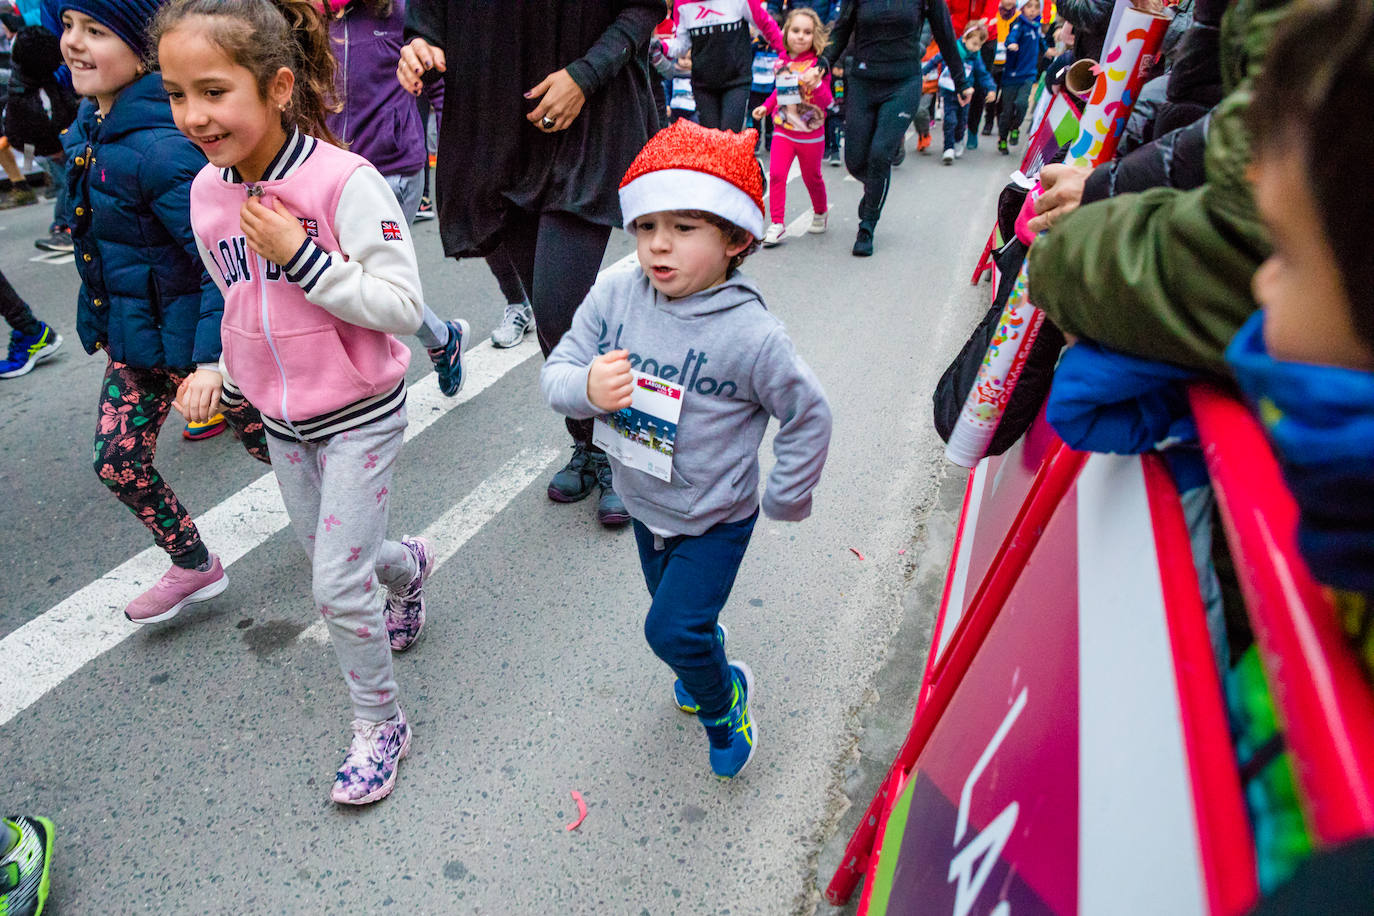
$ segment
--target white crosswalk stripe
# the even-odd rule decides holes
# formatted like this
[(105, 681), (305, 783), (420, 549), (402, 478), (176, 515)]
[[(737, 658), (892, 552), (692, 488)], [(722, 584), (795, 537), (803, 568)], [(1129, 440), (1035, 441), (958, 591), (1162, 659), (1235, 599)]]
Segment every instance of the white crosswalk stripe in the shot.
[[(0, 640), (0, 719), (2, 726), (86, 664), (110, 650), (140, 628), (123, 617), (122, 608), (165, 573), (168, 559), (161, 549), (151, 546), (81, 589)], [(289, 524), (273, 474), (267, 473), (196, 518), (197, 526), (227, 568)], [(502, 351), (483, 341), (465, 354), (466, 385), (456, 398), (446, 398), (438, 392), (436, 375), (428, 374), (409, 387), (407, 403), (409, 422), (405, 437), (408, 442), (446, 414), (475, 397), (540, 350), (532, 343)]]

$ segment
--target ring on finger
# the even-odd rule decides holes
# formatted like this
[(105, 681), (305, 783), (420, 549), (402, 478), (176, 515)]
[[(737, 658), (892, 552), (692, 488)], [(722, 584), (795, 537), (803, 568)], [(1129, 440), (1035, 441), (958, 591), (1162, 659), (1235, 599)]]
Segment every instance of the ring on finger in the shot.
[(557, 122), (553, 117), (546, 115), (541, 119), (540, 124), (543, 129), (547, 130), (551, 130), (556, 127)]

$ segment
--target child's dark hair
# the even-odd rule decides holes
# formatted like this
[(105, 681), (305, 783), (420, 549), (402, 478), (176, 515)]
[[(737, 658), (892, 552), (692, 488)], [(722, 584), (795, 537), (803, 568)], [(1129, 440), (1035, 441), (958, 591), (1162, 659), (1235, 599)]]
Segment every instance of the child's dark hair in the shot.
[(225, 52), (232, 62), (249, 70), (257, 81), (260, 93), (265, 99), (268, 83), (283, 66), (291, 70), (296, 78), (291, 100), (282, 115), (282, 127), (289, 131), (294, 128), (334, 144), (339, 144), (326, 122), (328, 114), (339, 109), (335, 99), (335, 61), (325, 20), (313, 0), (173, 0), (161, 8), (150, 29), (151, 48), (156, 49), (161, 39), (193, 18), (203, 18), (208, 39)]
[(1374, 127), (1368, 119), (1370, 86), (1374, 84), (1374, 5), (1367, 0), (1317, 0), (1297, 3), (1272, 42), (1248, 112), (1257, 157), (1298, 154), (1309, 175), (1309, 185), (1326, 239), (1332, 250), (1352, 309), (1355, 328), (1365, 341), (1374, 344), (1374, 259), (1368, 251), (1368, 231), (1374, 224)]
[(714, 213), (697, 210), (677, 211), (689, 218), (703, 220), (718, 229), (724, 237), (728, 247), (748, 243), (746, 248), (731, 258), (728, 273), (733, 273), (741, 266), (745, 259), (760, 248), (759, 240), (755, 238), (751, 232)]

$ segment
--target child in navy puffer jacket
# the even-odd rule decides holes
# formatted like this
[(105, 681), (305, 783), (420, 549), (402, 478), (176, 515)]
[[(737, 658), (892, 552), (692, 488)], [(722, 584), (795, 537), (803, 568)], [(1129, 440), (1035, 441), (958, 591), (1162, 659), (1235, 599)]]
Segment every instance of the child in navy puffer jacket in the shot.
[(1045, 51), (1045, 43), (1040, 28), (1041, 0), (1027, 0), (1011, 25), (1005, 43), (1007, 55), (1002, 75), (1002, 90), (998, 148), (1001, 153), (1009, 155), (1008, 140), (1013, 147), (1019, 143), (1019, 127), (1026, 114), (1031, 88), (1038, 75), (1038, 64)]
[[(159, 74), (145, 72), (146, 27), (161, 3), (150, 0), (61, 0), (62, 48), (77, 94), (89, 97), (62, 139), (69, 162), (68, 186), (76, 263), (82, 279), (78, 303), (78, 331), (87, 353), (105, 350), (109, 360), (100, 394), (100, 415), (94, 450), (94, 467), (102, 482), (140, 519), (172, 561), (172, 569), (126, 608), (126, 617), (139, 624), (168, 620), (187, 605), (222, 593), (228, 581), (219, 559), (208, 552), (191, 518), (153, 464), (158, 433), (171, 407), (194, 403), (213, 413), (219, 408), (222, 297), (201, 263), (189, 222), (190, 184), (207, 160), (176, 128)], [(231, 428), (255, 458), (268, 461), (262, 424), (251, 404), (224, 411)], [(181, 402), (174, 405), (180, 387), (186, 388)]]

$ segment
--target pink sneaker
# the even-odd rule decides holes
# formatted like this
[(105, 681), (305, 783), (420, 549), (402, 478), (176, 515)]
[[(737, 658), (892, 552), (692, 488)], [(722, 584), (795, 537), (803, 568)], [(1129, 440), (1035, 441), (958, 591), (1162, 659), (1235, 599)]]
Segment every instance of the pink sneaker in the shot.
[(218, 557), (212, 554), (210, 569), (203, 572), (173, 566), (156, 584), (132, 601), (125, 609), (125, 615), (130, 621), (140, 624), (149, 624), (165, 621), (174, 617), (187, 605), (208, 600), (220, 594), (227, 588), (228, 578)]
[(391, 793), (396, 781), (399, 762), (408, 752), (410, 741), (410, 729), (403, 713), (398, 707), (396, 717), (380, 722), (371, 722), (360, 719), (353, 720), (353, 737), (348, 753), (336, 776), (331, 793), (332, 800), (339, 804), (364, 805), (382, 799)]
[(416, 557), (419, 574), (400, 591), (388, 592), (385, 608), (385, 620), (392, 651), (404, 652), (414, 644), (424, 626), (426, 618), (424, 584), (432, 570), (433, 565), (432, 548), (427, 539), (420, 537), (402, 538), (400, 543)]

